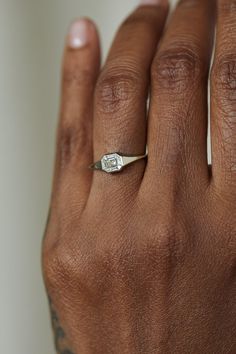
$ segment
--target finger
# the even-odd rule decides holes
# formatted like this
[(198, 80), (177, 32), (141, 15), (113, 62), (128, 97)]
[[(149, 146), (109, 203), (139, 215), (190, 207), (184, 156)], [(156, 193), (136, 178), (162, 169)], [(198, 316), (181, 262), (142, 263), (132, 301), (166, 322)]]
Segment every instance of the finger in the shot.
[[(146, 1), (144, 6), (140, 6), (122, 25), (114, 41), (104, 68), (98, 81), (95, 96), (94, 146), (94, 156), (98, 161), (105, 153), (118, 152), (129, 155), (140, 155), (145, 153), (146, 145), (146, 109), (149, 84), (149, 72), (151, 63), (157, 44), (162, 32), (168, 10), (167, 1), (155, 1), (159, 4), (153, 7), (154, 1)], [(110, 184), (113, 191), (120, 189), (120, 183), (131, 185), (136, 188), (140, 181), (145, 164), (144, 159), (131, 165), (119, 174), (111, 176), (104, 173), (94, 172), (93, 186), (96, 193), (98, 191), (98, 187), (103, 191), (110, 193)], [(153, 4), (148, 6), (149, 3)]]
[(220, 0), (218, 3), (217, 33), (215, 59), (213, 64), (213, 68), (211, 76), (211, 102), (212, 124), (212, 183), (223, 191), (231, 193), (235, 193), (236, 179), (236, 28), (235, 24), (236, 8), (235, 1), (229, 0)]
[(214, 29), (214, 14), (215, 2), (203, 0), (182, 0), (178, 5), (172, 17), (160, 47), (153, 62), (152, 71), (152, 89), (148, 136), (149, 155), (146, 176), (149, 185), (160, 183), (170, 184), (171, 188), (183, 181), (191, 185), (204, 183), (208, 182), (207, 152), (207, 85), (209, 65), (211, 55)]
[(55, 191), (59, 186), (66, 191), (67, 195), (71, 198), (70, 190), (73, 195), (72, 202), (74, 201), (82, 206), (85, 202), (89, 192), (91, 183), (92, 172), (87, 168), (92, 159), (93, 152), (92, 139), (93, 93), (99, 70), (100, 64), (100, 52), (98, 35), (94, 24), (89, 19), (80, 19), (73, 23), (69, 32), (64, 57), (62, 91), (62, 101), (57, 143), (57, 153), (55, 177)]

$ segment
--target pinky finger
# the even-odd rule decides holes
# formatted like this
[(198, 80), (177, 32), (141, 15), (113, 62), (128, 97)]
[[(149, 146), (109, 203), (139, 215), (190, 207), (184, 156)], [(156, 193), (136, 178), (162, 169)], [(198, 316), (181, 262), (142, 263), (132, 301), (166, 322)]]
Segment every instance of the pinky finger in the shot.
[(54, 183), (54, 192), (58, 190), (58, 187), (65, 189), (70, 189), (75, 199), (81, 206), (85, 203), (89, 193), (92, 176), (92, 172), (88, 167), (92, 160), (93, 149), (92, 142), (93, 108), (93, 95), (96, 82), (100, 67), (100, 48), (98, 34), (95, 26), (89, 19), (79, 19), (72, 24), (67, 38), (63, 64), (62, 97), (61, 109), (57, 140), (57, 152)]

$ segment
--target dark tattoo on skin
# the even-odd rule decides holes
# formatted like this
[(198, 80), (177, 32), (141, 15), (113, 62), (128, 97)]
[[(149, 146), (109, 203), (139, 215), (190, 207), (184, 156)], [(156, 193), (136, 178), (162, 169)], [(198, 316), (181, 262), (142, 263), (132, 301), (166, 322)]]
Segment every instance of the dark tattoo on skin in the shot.
[(59, 318), (54, 307), (53, 306), (51, 299), (49, 298), (50, 311), (51, 313), (52, 325), (55, 337), (55, 344), (56, 350), (58, 354), (76, 354), (71, 350), (69, 349), (67, 344), (66, 343), (66, 336), (65, 332), (60, 324)]

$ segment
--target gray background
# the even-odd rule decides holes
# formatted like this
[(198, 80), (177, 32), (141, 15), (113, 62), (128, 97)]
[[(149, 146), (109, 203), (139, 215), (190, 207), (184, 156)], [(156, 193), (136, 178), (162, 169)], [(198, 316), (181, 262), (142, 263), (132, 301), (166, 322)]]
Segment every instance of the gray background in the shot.
[(41, 242), (48, 210), (54, 152), (54, 140), (59, 101), (59, 82), (61, 57), (65, 34), (71, 20), (78, 16), (88, 16), (94, 19), (100, 28), (104, 52), (106, 53), (118, 24), (138, 2), (133, 0), (0, 0), (1, 7), (0, 16), (0, 41), (1, 45), (0, 66), (0, 230), (0, 307), (0, 353), (9, 354), (50, 354), (54, 353), (46, 298), (41, 277), (40, 252)]

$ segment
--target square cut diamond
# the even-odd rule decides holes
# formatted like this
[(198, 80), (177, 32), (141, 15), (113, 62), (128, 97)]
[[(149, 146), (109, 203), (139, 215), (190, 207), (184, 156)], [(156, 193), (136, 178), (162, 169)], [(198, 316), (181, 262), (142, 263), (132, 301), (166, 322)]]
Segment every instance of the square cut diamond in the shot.
[(114, 154), (104, 155), (101, 161), (102, 165), (102, 169), (108, 173), (117, 172), (121, 170), (123, 166), (123, 160), (121, 156), (119, 154), (115, 153)]

